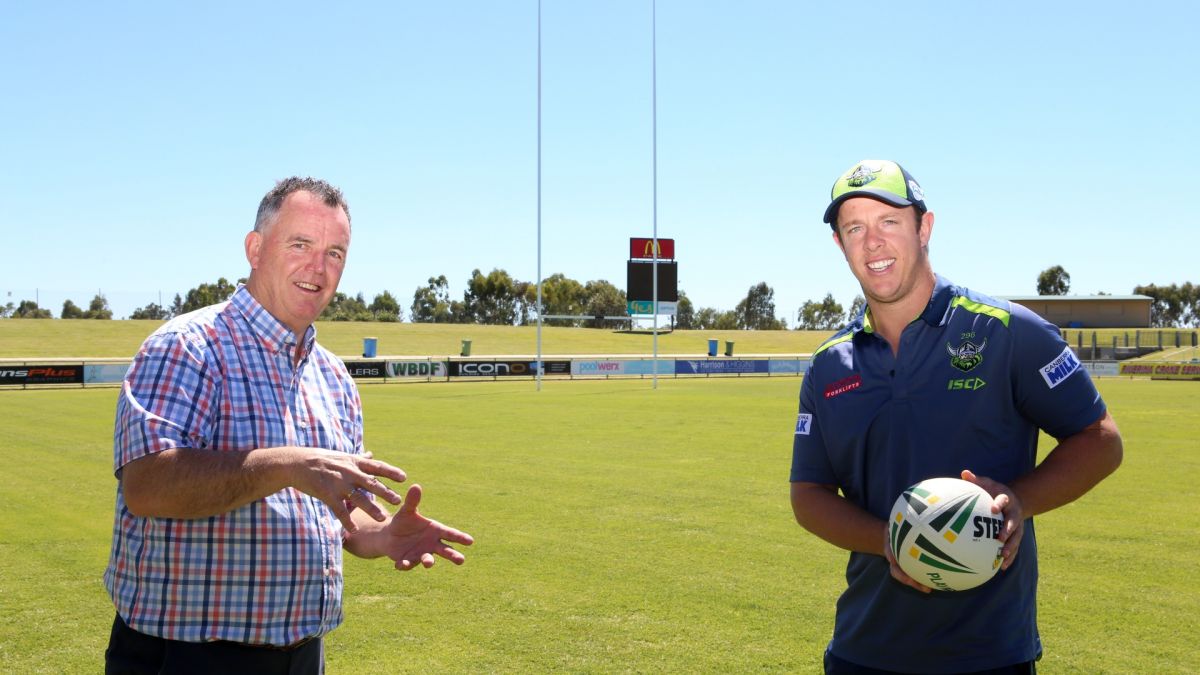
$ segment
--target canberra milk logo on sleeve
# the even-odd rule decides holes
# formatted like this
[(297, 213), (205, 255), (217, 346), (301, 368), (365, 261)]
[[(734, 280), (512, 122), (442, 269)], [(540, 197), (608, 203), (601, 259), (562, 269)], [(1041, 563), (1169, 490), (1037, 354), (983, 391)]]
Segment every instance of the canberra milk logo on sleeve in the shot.
[(1061, 354), (1040, 369), (1040, 373), (1050, 389), (1054, 388), (1081, 367), (1080, 362), (1068, 345)]
[(799, 413), (797, 419), (795, 431), (795, 435), (810, 435), (810, 432), (812, 420), (812, 414), (808, 413)]

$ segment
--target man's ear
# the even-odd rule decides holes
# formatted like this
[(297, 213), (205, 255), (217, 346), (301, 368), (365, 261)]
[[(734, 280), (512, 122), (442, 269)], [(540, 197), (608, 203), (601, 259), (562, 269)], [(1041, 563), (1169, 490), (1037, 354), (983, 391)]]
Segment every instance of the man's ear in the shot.
[(832, 237), (835, 244), (845, 256), (845, 252), (843, 244), (841, 241), (838, 231), (835, 228), (832, 233)]
[(252, 270), (257, 269), (262, 245), (262, 237), (260, 233), (255, 231), (251, 231), (245, 236), (244, 244), (246, 257)]
[(928, 247), (934, 224), (934, 215), (932, 211), (928, 211), (922, 214), (918, 232), (922, 248)]

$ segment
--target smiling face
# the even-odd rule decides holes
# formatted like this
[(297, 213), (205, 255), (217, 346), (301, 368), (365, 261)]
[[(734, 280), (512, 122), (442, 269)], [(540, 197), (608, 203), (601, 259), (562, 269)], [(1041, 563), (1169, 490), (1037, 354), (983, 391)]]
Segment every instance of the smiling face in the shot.
[(893, 307), (904, 311), (912, 317), (918, 316), (929, 300), (935, 281), (928, 257), (927, 248), (933, 225), (933, 214), (929, 211), (918, 217), (915, 207), (896, 207), (868, 197), (855, 197), (844, 202), (837, 213), (837, 228), (834, 236), (874, 313)]
[(261, 230), (249, 233), (245, 240), (246, 255), (252, 269), (247, 284), (248, 291), (269, 313), (291, 329), (300, 341), (307, 329), (331, 300), (338, 286), (344, 267), (350, 241), (350, 226), (348, 217), (342, 208), (328, 206), (319, 198), (307, 191), (296, 191), (287, 196), (273, 221)]

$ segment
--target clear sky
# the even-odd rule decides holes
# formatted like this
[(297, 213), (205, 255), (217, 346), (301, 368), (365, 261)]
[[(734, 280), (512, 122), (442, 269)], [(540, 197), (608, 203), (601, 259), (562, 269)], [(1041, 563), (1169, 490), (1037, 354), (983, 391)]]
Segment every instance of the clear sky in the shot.
[[(472, 270), (502, 268), (519, 280), (537, 281), (537, 0), (406, 1), (341, 3), (6, 2), (0, 20), (0, 304), (36, 298), (57, 317), (66, 298), (85, 308), (97, 290), (106, 294), (116, 317), (206, 282), (248, 274), (241, 243), (260, 198), (276, 180), (296, 173), (320, 176), (344, 188), (355, 224), (343, 293), (391, 291), (408, 311), (415, 288), (444, 273), (458, 299)], [(676, 239), (681, 287), (698, 307), (730, 309), (760, 280), (774, 288), (778, 314), (794, 325), (798, 306), (830, 293), (847, 308), (858, 289), (821, 219), (834, 178), (864, 157), (898, 159), (922, 184), (936, 221), (931, 250), (935, 271), (992, 296), (1034, 294), (1038, 272), (1057, 264), (1066, 268), (1073, 293), (1129, 294), (1137, 284), (1200, 282), (1196, 201), (1200, 156), (1200, 2), (1004, 2), (816, 3), (777, 0), (657, 1), (657, 234)], [(543, 274), (608, 280), (623, 288), (629, 237), (652, 233), (651, 5), (649, 0), (543, 0)]]

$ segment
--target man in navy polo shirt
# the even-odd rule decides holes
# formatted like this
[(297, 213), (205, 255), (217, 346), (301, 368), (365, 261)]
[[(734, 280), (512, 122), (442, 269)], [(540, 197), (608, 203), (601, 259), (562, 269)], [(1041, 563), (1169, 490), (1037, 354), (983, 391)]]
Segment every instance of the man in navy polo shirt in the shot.
[[(1076, 500), (1120, 465), (1123, 445), (1117, 428), (1089, 376), (1054, 327), (1025, 308), (971, 291), (933, 273), (927, 251), (935, 220), (916, 181), (895, 162), (864, 159), (835, 181), (824, 218), (867, 300), (863, 314), (817, 349), (802, 384), (791, 471), (791, 501), (797, 522), (816, 535), (851, 552), (846, 571), (847, 588), (838, 601), (834, 634), (825, 655), (826, 673), (1031, 673), (1042, 651), (1036, 624), (1037, 551), (1032, 517)], [(908, 486), (925, 478), (961, 475), (994, 495), (993, 511), (1004, 514), (1002, 568), (993, 580), (967, 592), (931, 592), (901, 571), (888, 544), (886, 521), (895, 498)], [(1035, 464), (1039, 428), (1059, 441), (1042, 463)]]

